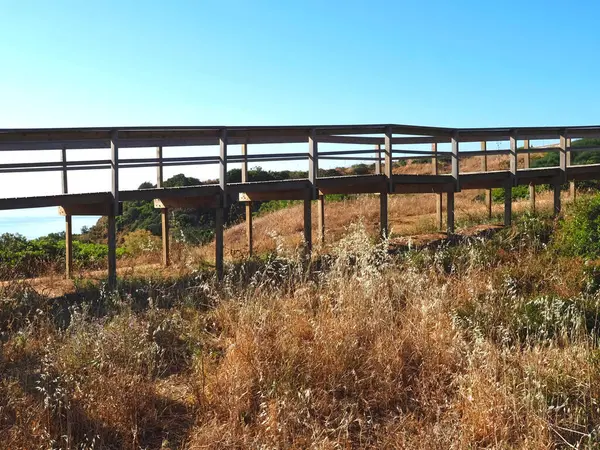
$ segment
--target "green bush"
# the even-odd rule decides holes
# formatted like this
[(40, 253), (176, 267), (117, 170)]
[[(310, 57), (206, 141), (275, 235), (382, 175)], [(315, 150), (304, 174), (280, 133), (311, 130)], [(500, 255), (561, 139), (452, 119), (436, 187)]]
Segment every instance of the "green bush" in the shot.
[(592, 259), (600, 258), (600, 194), (595, 196), (583, 197), (576, 201), (567, 211), (565, 215), (559, 222), (557, 231), (554, 238), (554, 247), (565, 255), (574, 256), (579, 256)]
[[(64, 265), (65, 257), (65, 242), (64, 233), (52, 233), (46, 236), (30, 240), (23, 236), (18, 234), (5, 233), (0, 236), (0, 274), (4, 277), (31, 277), (39, 275), (48, 269), (50, 265)], [(94, 268), (101, 267), (105, 264), (108, 253), (108, 248), (106, 244), (90, 243), (73, 240), (73, 259), (76, 266), (82, 268)], [(116, 252), (118, 257), (123, 256), (124, 250), (120, 248)]]

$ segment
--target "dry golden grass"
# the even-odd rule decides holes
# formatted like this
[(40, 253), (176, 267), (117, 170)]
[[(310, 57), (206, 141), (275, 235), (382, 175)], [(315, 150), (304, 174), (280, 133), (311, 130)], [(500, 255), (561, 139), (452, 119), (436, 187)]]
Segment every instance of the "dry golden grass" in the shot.
[(551, 251), (525, 243), (507, 233), (487, 242), (478, 242), (392, 258), (382, 245), (374, 245), (365, 227), (355, 224), (311, 273), (305, 272), (303, 261), (280, 258), (233, 268), (222, 285), (200, 275), (188, 280), (126, 279), (118, 296), (91, 290), (83, 300), (44, 298), (20, 286), (5, 287), (0, 298), (0, 441), (5, 448), (327, 448), (505, 448), (542, 449), (558, 447), (595, 448), (600, 441), (600, 352), (594, 319), (600, 311), (598, 294), (584, 290), (587, 271), (577, 260), (556, 257)]

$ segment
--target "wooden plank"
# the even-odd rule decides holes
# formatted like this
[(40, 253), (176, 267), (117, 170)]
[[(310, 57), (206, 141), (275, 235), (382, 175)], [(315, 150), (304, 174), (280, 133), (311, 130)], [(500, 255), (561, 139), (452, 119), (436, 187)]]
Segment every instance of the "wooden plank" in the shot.
[(490, 189), (504, 186), (511, 177), (510, 171), (489, 171), (487, 172), (478, 172), (464, 173), (460, 176), (462, 189)]
[(396, 137), (392, 138), (392, 144), (405, 145), (415, 144), (448, 143), (451, 141), (450, 137), (430, 136), (411, 136), (407, 137)]
[(370, 145), (382, 145), (385, 139), (378, 137), (354, 136), (333, 136), (335, 135), (328, 136), (322, 135), (318, 137), (318, 142), (323, 143), (353, 144)]
[(317, 188), (325, 194), (347, 194), (370, 193), (378, 193), (383, 190), (387, 190), (387, 178), (383, 175), (355, 175), (353, 176), (329, 177), (318, 178), (317, 183)]
[[(112, 202), (107, 202), (105, 203), (85, 203), (59, 206), (58, 209), (59, 215), (64, 216), (106, 216), (115, 211)], [(119, 207), (119, 213), (122, 213), (122, 203)]]
[(448, 183), (444, 184), (437, 183), (433, 184), (394, 184), (394, 190), (389, 193), (395, 194), (424, 193), (431, 194), (438, 193), (443, 193), (451, 191), (454, 191), (454, 183)]
[(140, 200), (151, 201), (157, 198), (163, 199), (174, 198), (213, 197), (220, 194), (220, 186), (212, 184), (211, 185), (189, 186), (184, 187), (162, 188), (138, 189), (134, 190), (120, 191), (119, 194), (121, 201), (133, 201)]
[(90, 203), (111, 202), (112, 196), (110, 193), (93, 193), (89, 194), (65, 194), (45, 196), (10, 198), (0, 199), (0, 210), (24, 209), (41, 207), (66, 206), (84, 203)]
[(159, 209), (185, 209), (208, 208), (212, 208), (218, 206), (219, 201), (223, 201), (222, 200), (220, 195), (214, 195), (210, 196), (188, 197), (159, 197), (154, 199), (154, 208)]
[(453, 176), (444, 174), (440, 175), (433, 175), (425, 174), (421, 175), (403, 174), (393, 174), (394, 184), (425, 184), (429, 185), (442, 184), (450, 184), (454, 182)]
[(377, 144), (375, 147), (376, 162), (375, 163), (375, 174), (382, 174), (381, 157), (382, 157), (381, 152), (381, 144)]
[(307, 189), (303, 189), (301, 190), (278, 191), (270, 192), (272, 191), (252, 192), (240, 192), (238, 195), (238, 200), (242, 202), (264, 201), (277, 200), (305, 200), (307, 193), (311, 194), (311, 190)]
[(286, 192), (294, 190), (309, 190), (313, 188), (309, 180), (305, 179), (294, 179), (292, 180), (282, 180), (258, 182), (236, 183), (229, 183), (228, 186), (229, 194), (233, 196), (242, 192), (247, 193), (269, 192), (273, 193), (280, 192)]

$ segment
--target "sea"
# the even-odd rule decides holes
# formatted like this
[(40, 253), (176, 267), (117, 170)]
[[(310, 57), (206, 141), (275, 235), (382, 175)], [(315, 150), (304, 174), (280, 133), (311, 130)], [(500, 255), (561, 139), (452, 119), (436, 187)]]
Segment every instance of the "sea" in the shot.
[[(65, 231), (65, 218), (59, 215), (56, 208), (41, 208), (33, 210), (22, 210), (0, 211), (0, 234), (8, 233), (19, 234), (31, 239), (44, 236), (50, 233)], [(79, 233), (84, 225), (89, 227), (95, 224), (100, 216), (74, 216), (72, 219), (73, 229), (73, 233)]]

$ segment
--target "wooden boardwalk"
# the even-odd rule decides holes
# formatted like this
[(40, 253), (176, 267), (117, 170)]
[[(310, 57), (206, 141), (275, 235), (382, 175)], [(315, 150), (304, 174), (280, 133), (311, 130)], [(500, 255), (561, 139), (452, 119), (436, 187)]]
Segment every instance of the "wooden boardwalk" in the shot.
[[(387, 211), (388, 195), (410, 193), (436, 193), (438, 224), (442, 223), (442, 194), (447, 196), (446, 221), (448, 233), (454, 232), (454, 194), (464, 189), (480, 189), (505, 188), (505, 225), (511, 223), (511, 191), (513, 186), (528, 185), (535, 203), (535, 184), (548, 184), (554, 186), (554, 211), (560, 213), (560, 185), (570, 181), (600, 179), (600, 165), (571, 165), (571, 152), (600, 150), (600, 147), (571, 147), (571, 139), (600, 137), (600, 126), (516, 128), (481, 128), (463, 129), (383, 124), (379, 125), (249, 127), (154, 127), (43, 129), (0, 129), (0, 153), (21, 150), (62, 150), (59, 162), (0, 163), (0, 173), (31, 173), (53, 171), (62, 173), (62, 194), (0, 199), (0, 210), (56, 206), (66, 220), (66, 275), (70, 278), (72, 267), (72, 240), (71, 217), (75, 215), (100, 215), (108, 217), (109, 285), (116, 286), (116, 217), (120, 214), (122, 201), (151, 200), (162, 211), (163, 263), (169, 265), (168, 210), (172, 208), (213, 207), (216, 213), (216, 270), (219, 277), (223, 275), (223, 239), (224, 209), (233, 199), (246, 202), (248, 249), (252, 252), (252, 202), (266, 200), (304, 200), (304, 236), (307, 254), (312, 250), (311, 209), (313, 200), (318, 200), (319, 236), (323, 240), (325, 230), (324, 215), (325, 195), (370, 193), (380, 195), (380, 232), (387, 235)], [(176, 188), (163, 187), (164, 167), (214, 164), (219, 170), (218, 183)], [(254, 182), (248, 179), (248, 165), (252, 163), (296, 161), (308, 171), (308, 178), (282, 181)], [(110, 174), (111, 192), (69, 193), (68, 174), (74, 171), (106, 169)], [(329, 160), (358, 161), (374, 164), (374, 174), (330, 177), (319, 177), (319, 165)], [(154, 166), (157, 170), (157, 189), (121, 190), (119, 184), (122, 170)], [(398, 160), (431, 158), (431, 175), (394, 174), (392, 168)], [(164, 147), (214, 146), (214, 155), (164, 157)], [(559, 152), (559, 166), (550, 168), (530, 168), (530, 153)], [(67, 150), (92, 150), (110, 147), (110, 159), (67, 160)], [(152, 158), (120, 158), (119, 149), (156, 147), (156, 156)], [(502, 171), (487, 171), (488, 156), (508, 155), (509, 169)], [(461, 173), (459, 161), (466, 157), (481, 157), (481, 171)], [(242, 183), (228, 183), (226, 179), (228, 164), (242, 164)], [(250, 154), (251, 145), (277, 144), (277, 151)], [(286, 144), (306, 144), (306, 151), (292, 152), (279, 150)], [(440, 159), (450, 160), (450, 173), (440, 173)], [(531, 144), (543, 140), (556, 140), (555, 146), (535, 146)], [(481, 143), (478, 149), (463, 149), (473, 142)], [(333, 143), (344, 149), (322, 150)], [(518, 155), (524, 155), (524, 168), (518, 165)], [(491, 214), (491, 191), (486, 200)], [(494, 150), (487, 149), (490, 142), (499, 147)], [(240, 154), (231, 150), (240, 145)]]

